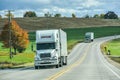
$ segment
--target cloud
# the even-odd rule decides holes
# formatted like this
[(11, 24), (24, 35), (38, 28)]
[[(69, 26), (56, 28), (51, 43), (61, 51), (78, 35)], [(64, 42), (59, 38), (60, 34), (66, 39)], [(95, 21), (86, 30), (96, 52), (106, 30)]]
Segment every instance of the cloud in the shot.
[(99, 6), (103, 4), (103, 3), (100, 2), (96, 0), (88, 0), (81, 4), (83, 7), (87, 7), (87, 8)]
[[(13, 13), (15, 17), (23, 17), (24, 13), (27, 11), (34, 11), (37, 15), (38, 17), (43, 16), (44, 16), (44, 14), (48, 12), (54, 15), (54, 14), (59, 13), (63, 15), (61, 16), (71, 16), (72, 13), (77, 13), (80, 11), (76, 10), (75, 10), (71, 8), (65, 8), (55, 7), (51, 7), (53, 8), (48, 8), (40, 9), (40, 8), (35, 10), (33, 9), (27, 9), (15, 10)], [(1, 10), (0, 12), (1, 14)]]
[[(54, 0), (35, 0), (33, 1), (32, 2), (32, 3), (36, 3), (45, 4), (49, 4)], [(31, 2), (31, 0), (22, 0), (20, 1), (24, 3), (24, 2), (28, 2), (27, 3)]]
[(44, 8), (46, 9), (42, 9), (43, 14), (44, 13), (51, 12), (50, 9)]
[(64, 8), (53, 7), (52, 10), (55, 12), (61, 13), (59, 12), (64, 13), (66, 12), (66, 9)]
[(49, 12), (54, 14), (58, 13), (63, 14), (70, 14), (78, 12), (79, 11), (71, 8), (63, 8), (54, 6), (54, 7), (47, 9), (48, 8), (42, 9), (42, 12), (46, 13)]
[[(111, 10), (111, 11), (118, 12), (118, 14), (120, 14), (119, 11), (120, 4), (119, 6), (120, 0), (33, 0), (35, 1), (29, 0), (16, 0), (18, 1), (14, 0), (0, 0), (0, 15), (5, 15), (6, 13), (5, 14), (4, 10), (14, 10), (14, 12), (13, 12), (16, 18), (17, 17), (22, 17), (25, 12), (28, 11), (35, 11), (38, 16), (44, 16), (44, 13), (49, 12), (54, 14), (59, 13), (63, 15), (64, 16), (71, 16), (71, 13), (74, 13), (79, 16), (82, 16), (88, 13), (88, 14), (92, 15), (98, 13), (96, 14), (104, 13)], [(3, 11), (1, 11), (2, 9)]]
[(100, 8), (104, 3), (97, 0), (86, 0), (82, 2), (77, 8), (79, 10), (90, 10)]

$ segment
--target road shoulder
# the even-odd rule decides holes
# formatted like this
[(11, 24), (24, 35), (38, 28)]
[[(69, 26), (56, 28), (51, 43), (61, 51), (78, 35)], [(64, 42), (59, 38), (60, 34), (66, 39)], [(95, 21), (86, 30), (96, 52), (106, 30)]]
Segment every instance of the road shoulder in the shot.
[(113, 60), (107, 55), (106, 55), (102, 52), (105, 58), (109, 63), (113, 65), (119, 69), (120, 69), (120, 64), (117, 62)]

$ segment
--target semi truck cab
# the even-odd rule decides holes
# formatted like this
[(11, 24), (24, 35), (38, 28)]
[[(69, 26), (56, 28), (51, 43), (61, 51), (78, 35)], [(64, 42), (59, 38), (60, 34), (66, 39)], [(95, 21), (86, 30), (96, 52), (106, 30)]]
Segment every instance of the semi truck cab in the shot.
[[(58, 30), (39, 30), (41, 31), (36, 31), (36, 50), (35, 61), (34, 66), (35, 64), (35, 69), (38, 69), (39, 66), (43, 66), (54, 65), (58, 68), (60, 66), (62, 66), (62, 64), (66, 64), (66, 60), (65, 62), (67, 55), (67, 47), (66, 34), (63, 35), (63, 32), (62, 32)], [(62, 39), (61, 41), (61, 36), (64, 40), (64, 42)], [(65, 36), (65, 39), (64, 38)]]
[(85, 42), (92, 42), (94, 39), (94, 33), (92, 32), (86, 32), (85, 35)]

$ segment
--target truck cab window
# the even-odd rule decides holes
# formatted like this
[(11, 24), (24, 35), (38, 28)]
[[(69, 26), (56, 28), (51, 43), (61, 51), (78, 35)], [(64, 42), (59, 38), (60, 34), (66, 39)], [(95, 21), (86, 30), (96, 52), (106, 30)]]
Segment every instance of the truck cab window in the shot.
[(55, 49), (55, 43), (41, 43), (39, 44), (38, 42), (37, 46), (37, 50), (41, 50), (50, 49)]

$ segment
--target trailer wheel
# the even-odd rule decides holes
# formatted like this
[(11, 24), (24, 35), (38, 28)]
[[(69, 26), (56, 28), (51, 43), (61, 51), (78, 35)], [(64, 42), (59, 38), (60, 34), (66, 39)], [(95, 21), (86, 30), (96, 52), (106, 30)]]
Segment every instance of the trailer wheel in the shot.
[(60, 65), (61, 68), (63, 66), (63, 62), (61, 62)]
[(61, 68), (63, 65), (63, 58), (61, 58), (60, 65)]
[(67, 65), (67, 55), (65, 58), (65, 64), (63, 65)]

